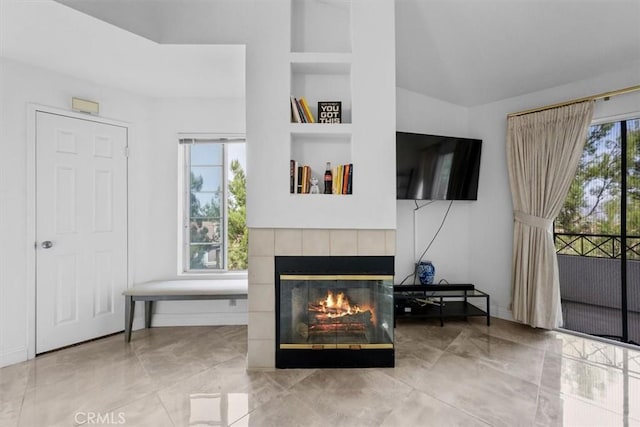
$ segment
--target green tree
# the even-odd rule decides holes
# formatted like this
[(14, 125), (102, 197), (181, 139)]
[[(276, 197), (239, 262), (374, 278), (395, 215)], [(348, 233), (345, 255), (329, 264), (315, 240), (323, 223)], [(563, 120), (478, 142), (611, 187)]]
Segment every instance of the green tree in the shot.
[[(598, 218), (598, 228), (605, 234), (619, 234), (622, 225), (620, 211), (622, 203), (622, 197), (626, 197), (627, 206), (626, 211), (627, 216), (626, 233), (630, 236), (640, 236), (640, 194), (640, 120), (627, 120), (627, 129), (626, 148), (627, 162), (624, 168), (621, 163), (621, 143), (618, 139), (616, 146), (612, 151), (612, 155), (617, 157), (615, 166), (611, 165), (614, 172), (607, 175), (614, 181), (608, 189), (610, 196), (603, 204), (603, 210), (605, 214)], [(623, 173), (626, 174), (626, 194), (622, 194), (621, 182)]]
[[(627, 207), (626, 212), (627, 218), (626, 227), (628, 238), (628, 247), (637, 248), (627, 253), (630, 258), (640, 258), (637, 253), (640, 246), (640, 230), (640, 119), (626, 120), (627, 126), (626, 165), (622, 166), (622, 143), (620, 134), (614, 129), (615, 123), (609, 123), (591, 126), (581, 160), (577, 172), (562, 210), (555, 222), (555, 231), (579, 234), (592, 234), (619, 235), (621, 231), (621, 218), (622, 197), (626, 197)], [(601, 256), (600, 245), (608, 245), (606, 237), (600, 238), (594, 237), (583, 243), (591, 247), (593, 256)], [(626, 194), (622, 193), (622, 175), (626, 174), (627, 186)], [(616, 247), (614, 251), (619, 254), (620, 248)]]
[(214, 245), (209, 243), (219, 242), (219, 236), (216, 237), (216, 229), (210, 230), (217, 218), (219, 223), (220, 205), (216, 198), (211, 202), (205, 203), (203, 207), (195, 194), (202, 191), (203, 181), (203, 176), (195, 176), (191, 171), (190, 176), (190, 224), (189, 228), (190, 240), (190, 269), (205, 269), (204, 260), (204, 255), (213, 249)]
[(627, 121), (627, 205), (626, 214), (627, 248), (628, 246), (627, 255), (628, 259), (640, 260), (640, 119), (636, 119)]
[(228, 212), (228, 248), (229, 270), (246, 270), (248, 263), (248, 230), (246, 226), (246, 178), (245, 173), (239, 161), (235, 159), (231, 163), (231, 170), (233, 177), (229, 183)]
[[(615, 167), (615, 156), (603, 149), (604, 145), (610, 150), (616, 141), (609, 138), (610, 131), (614, 125), (613, 123), (598, 124), (590, 127), (581, 159), (562, 210), (555, 221), (555, 228), (557, 232), (578, 233), (589, 233), (590, 223), (587, 219), (600, 208), (601, 204), (610, 193), (615, 184), (615, 178), (619, 178), (619, 166)], [(592, 197), (587, 201), (587, 195)]]
[(628, 205), (627, 212), (627, 234), (633, 236), (640, 236), (640, 119), (627, 121), (628, 132), (627, 141), (627, 155), (628, 159), (627, 180), (627, 201)]

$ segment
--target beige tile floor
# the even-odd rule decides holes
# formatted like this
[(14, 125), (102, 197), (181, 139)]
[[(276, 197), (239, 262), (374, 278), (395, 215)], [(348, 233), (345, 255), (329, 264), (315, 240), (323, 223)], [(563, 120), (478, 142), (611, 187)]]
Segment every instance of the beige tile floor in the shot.
[(131, 344), (125, 344), (121, 334), (40, 356), (34, 360), (0, 369), (0, 426), (69, 426), (78, 425), (179, 426), (442, 426), (454, 425), (473, 426), (625, 426), (640, 425), (640, 352), (568, 334), (541, 331), (497, 319), (488, 328), (481, 319), (446, 323), (444, 327), (427, 321), (400, 321), (396, 329), (396, 367), (383, 369), (246, 371), (246, 326), (152, 328), (134, 332)]

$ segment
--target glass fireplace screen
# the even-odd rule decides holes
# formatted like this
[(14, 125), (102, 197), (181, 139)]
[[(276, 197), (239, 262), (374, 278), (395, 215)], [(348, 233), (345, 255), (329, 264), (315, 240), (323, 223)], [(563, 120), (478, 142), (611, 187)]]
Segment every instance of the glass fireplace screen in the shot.
[(279, 311), (279, 330), (278, 345), (281, 350), (296, 349), (393, 349), (393, 276), (389, 275), (280, 275)]

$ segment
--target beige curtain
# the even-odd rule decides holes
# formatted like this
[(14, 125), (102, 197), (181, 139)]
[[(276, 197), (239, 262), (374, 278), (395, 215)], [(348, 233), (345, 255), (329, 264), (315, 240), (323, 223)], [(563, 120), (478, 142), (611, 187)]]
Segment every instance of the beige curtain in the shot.
[(509, 118), (507, 134), (507, 158), (514, 213), (513, 259), (512, 272), (512, 312), (515, 319), (535, 327), (551, 329), (562, 325), (558, 268), (553, 239), (553, 222), (563, 205), (582, 153), (593, 111), (593, 100), (581, 103)]

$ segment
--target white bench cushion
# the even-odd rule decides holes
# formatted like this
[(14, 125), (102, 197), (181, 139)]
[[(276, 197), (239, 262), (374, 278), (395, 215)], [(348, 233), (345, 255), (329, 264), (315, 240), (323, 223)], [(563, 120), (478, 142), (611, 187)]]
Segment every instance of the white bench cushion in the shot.
[(208, 280), (200, 279), (191, 279), (187, 280), (166, 280), (152, 281), (139, 284), (124, 291), (122, 295), (129, 296), (154, 296), (207, 295), (246, 295), (248, 292), (248, 287), (247, 280), (213, 279)]

